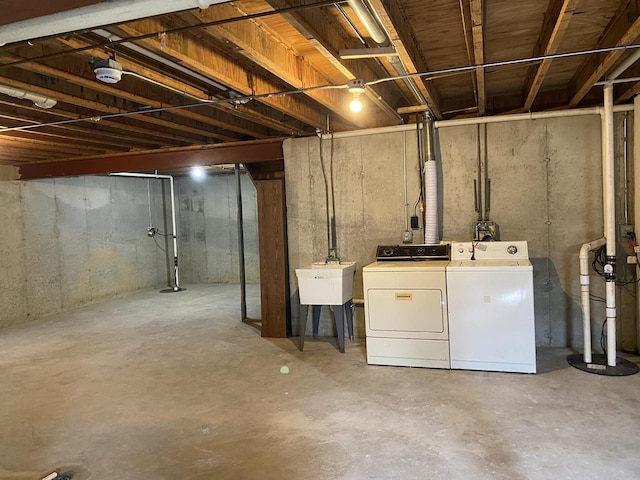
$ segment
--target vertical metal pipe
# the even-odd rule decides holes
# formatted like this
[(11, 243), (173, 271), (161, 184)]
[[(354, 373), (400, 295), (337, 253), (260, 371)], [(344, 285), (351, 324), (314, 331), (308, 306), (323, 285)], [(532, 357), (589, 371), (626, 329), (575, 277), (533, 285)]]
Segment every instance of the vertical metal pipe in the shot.
[(235, 173), (236, 187), (237, 211), (238, 248), (239, 270), (241, 297), (241, 315), (243, 321), (247, 317), (246, 310), (246, 274), (245, 269), (244, 246), (243, 212), (241, 186), (240, 169), (240, 165), (236, 163), (234, 166)]
[(616, 312), (615, 289), (615, 257), (616, 253), (615, 222), (615, 193), (614, 170), (613, 101), (613, 84), (606, 84), (604, 88), (603, 131), (603, 178), (604, 220), (606, 244), (606, 262), (605, 266), (606, 282), (607, 355), (607, 366), (616, 366)]

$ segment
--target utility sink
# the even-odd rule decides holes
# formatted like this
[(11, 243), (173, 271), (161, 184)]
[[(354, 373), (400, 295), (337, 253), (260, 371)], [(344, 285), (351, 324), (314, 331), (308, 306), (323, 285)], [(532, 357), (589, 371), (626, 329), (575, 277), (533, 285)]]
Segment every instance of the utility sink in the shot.
[(314, 263), (311, 267), (296, 269), (296, 275), (298, 279), (300, 302), (301, 305), (342, 305), (353, 298), (353, 286), (356, 264), (356, 262), (342, 262), (340, 263)]

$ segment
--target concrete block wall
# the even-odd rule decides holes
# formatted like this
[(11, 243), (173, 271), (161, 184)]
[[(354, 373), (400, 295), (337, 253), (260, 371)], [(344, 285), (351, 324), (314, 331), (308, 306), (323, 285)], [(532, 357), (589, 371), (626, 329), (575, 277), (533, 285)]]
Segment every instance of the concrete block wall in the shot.
[[(534, 269), (536, 324), (536, 341), (539, 346), (580, 346), (582, 337), (578, 264), (578, 252), (582, 243), (601, 237), (603, 229), (602, 211), (600, 121), (598, 116), (588, 116), (491, 124), (487, 126), (488, 173), (491, 180), (491, 219), (499, 224), (502, 240), (527, 240)], [(374, 260), (376, 245), (400, 243), (405, 224), (404, 210), (403, 161), (405, 152), (408, 164), (409, 208), (412, 212), (417, 193), (418, 177), (415, 129), (399, 131), (336, 137), (334, 141), (334, 172), (339, 254), (342, 260), (359, 262), (353, 291), (356, 298), (363, 298), (361, 268)], [(297, 334), (297, 282), (294, 270), (325, 259), (327, 254), (324, 186), (319, 151), (319, 138), (290, 139), (284, 143), (293, 334)], [(444, 240), (471, 240), (471, 222), (475, 220), (473, 182), (477, 175), (477, 126), (444, 127), (437, 131), (437, 147), (441, 164), (441, 231)], [(362, 309), (356, 309), (355, 327), (357, 336), (364, 337), (364, 314)], [(320, 334), (335, 335), (334, 327), (324, 312)], [(602, 294), (601, 282), (595, 278), (591, 281), (596, 294)], [(325, 162), (329, 160), (330, 140), (324, 140)], [(601, 317), (599, 305), (593, 305), (594, 318)], [(415, 236), (414, 243), (421, 243), (421, 239)]]
[[(0, 317), (0, 327), (17, 324), (43, 316), (67, 310), (105, 298), (124, 295), (143, 289), (166, 286), (168, 282), (165, 255), (146, 234), (149, 223), (147, 180), (110, 177), (79, 177), (25, 182), (0, 182), (0, 223), (3, 233), (0, 237), (0, 257), (4, 261), (0, 299), (3, 311)], [(160, 184), (151, 185), (150, 195), (157, 200), (154, 211), (157, 217), (162, 217)]]
[[(239, 283), (236, 181), (233, 174), (208, 175), (203, 180), (195, 180), (190, 177), (180, 177), (175, 180), (178, 214), (179, 245), (181, 265), (181, 276), (184, 283)], [(245, 270), (247, 283), (259, 283), (259, 269), (256, 188), (247, 174), (241, 174), (241, 182), (245, 252)]]

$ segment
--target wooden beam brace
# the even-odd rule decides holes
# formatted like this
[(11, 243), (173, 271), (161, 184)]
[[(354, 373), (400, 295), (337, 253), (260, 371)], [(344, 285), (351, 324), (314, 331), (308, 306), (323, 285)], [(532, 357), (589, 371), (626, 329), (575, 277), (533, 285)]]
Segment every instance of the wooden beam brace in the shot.
[(25, 165), (21, 165), (19, 171), (20, 179), (25, 180), (44, 178), (104, 174), (125, 171), (136, 172), (169, 169), (197, 165), (201, 166), (234, 163), (248, 163), (278, 160), (283, 159), (282, 139), (268, 141), (244, 142), (223, 144), (186, 148), (156, 150), (123, 154), (102, 155), (69, 160), (61, 162), (50, 162)]
[[(640, 0), (626, 0), (607, 26), (596, 48), (629, 45), (640, 35)], [(594, 85), (598, 81), (611, 69), (619, 58), (624, 54), (623, 50), (592, 55), (584, 62), (571, 80), (569, 89), (570, 95), (569, 107), (574, 107), (580, 102)]]
[[(545, 15), (541, 31), (533, 53), (534, 57), (553, 54), (557, 52), (561, 42), (567, 30), (573, 15), (580, 0), (552, 0)], [(545, 76), (551, 65), (551, 59), (545, 59), (539, 64), (530, 66), (528, 70), (524, 88), (525, 96), (523, 111), (529, 111), (543, 82)]]

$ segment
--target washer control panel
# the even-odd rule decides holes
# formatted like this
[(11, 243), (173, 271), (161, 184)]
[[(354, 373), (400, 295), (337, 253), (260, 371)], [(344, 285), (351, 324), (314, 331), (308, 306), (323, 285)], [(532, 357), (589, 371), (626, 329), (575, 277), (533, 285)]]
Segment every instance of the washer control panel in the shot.
[(486, 242), (459, 242), (452, 244), (452, 249), (451, 260), (524, 260), (528, 259), (528, 250), (527, 241), (490, 241)]

